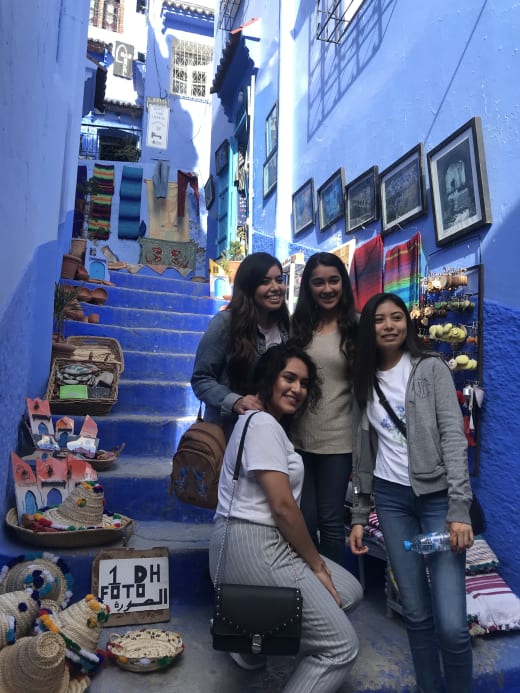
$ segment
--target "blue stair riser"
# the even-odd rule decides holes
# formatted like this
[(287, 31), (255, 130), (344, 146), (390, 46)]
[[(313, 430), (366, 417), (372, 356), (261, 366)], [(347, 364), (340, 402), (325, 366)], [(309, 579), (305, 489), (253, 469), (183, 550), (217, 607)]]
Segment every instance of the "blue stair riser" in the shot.
[(64, 336), (96, 336), (114, 338), (118, 340), (123, 351), (127, 350), (163, 353), (195, 354), (201, 336), (199, 332), (168, 330), (153, 328), (129, 328), (111, 325), (98, 325), (73, 321), (65, 321)]
[[(117, 409), (117, 403), (110, 413), (104, 416), (91, 414), (98, 427), (99, 448), (109, 450), (125, 443), (127, 455), (146, 457), (153, 459), (173, 454), (184, 431), (196, 419), (196, 410), (185, 412), (185, 418), (181, 419), (167, 416), (130, 416), (126, 413), (116, 417)], [(72, 416), (75, 420), (75, 431), (80, 430), (84, 417)], [(56, 421), (59, 415), (52, 418)], [(143, 459), (143, 465), (147, 461)]]
[(180, 278), (170, 278), (163, 275), (159, 276), (155, 273), (152, 275), (147, 275), (141, 272), (135, 275), (124, 272), (110, 272), (110, 278), (111, 282), (122, 288), (130, 288), (134, 290), (142, 290), (162, 292), (180, 293), (204, 296), (209, 296), (209, 282), (194, 282)]
[(147, 352), (129, 351), (127, 349), (124, 353), (125, 368), (122, 378), (126, 380), (151, 380), (152, 378), (158, 381), (166, 381), (173, 380), (179, 382), (189, 382), (192, 374), (194, 362), (194, 354), (162, 354)]
[(124, 379), (119, 384), (118, 401), (114, 411), (119, 414), (125, 412), (131, 414), (146, 414), (176, 416), (180, 417), (186, 416), (186, 412), (196, 411), (198, 407), (198, 401), (188, 383), (167, 382), (163, 383), (156, 382), (128, 381)]
[(87, 303), (81, 303), (84, 314), (88, 316), (92, 313), (98, 313), (100, 325), (119, 325), (127, 327), (157, 328), (183, 330), (204, 332), (211, 317), (206, 314), (142, 309), (135, 308), (131, 310), (107, 305), (103, 306), (97, 306)]
[[(215, 511), (184, 504), (173, 494), (169, 496), (169, 486), (170, 480), (169, 471), (163, 478), (155, 477), (151, 478), (116, 478), (104, 477), (99, 472), (99, 480), (103, 487), (107, 510), (120, 513), (139, 521), (159, 521), (182, 522), (198, 524), (211, 522)], [(121, 464), (125, 464), (122, 458)]]

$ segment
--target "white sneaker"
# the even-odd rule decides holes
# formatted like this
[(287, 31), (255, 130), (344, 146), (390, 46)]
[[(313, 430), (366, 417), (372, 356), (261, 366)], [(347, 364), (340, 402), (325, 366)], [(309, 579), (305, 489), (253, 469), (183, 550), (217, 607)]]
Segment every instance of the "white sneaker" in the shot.
[(267, 657), (264, 655), (257, 655), (242, 653), (230, 652), (230, 657), (240, 668), (251, 671), (261, 669), (265, 667), (267, 662)]

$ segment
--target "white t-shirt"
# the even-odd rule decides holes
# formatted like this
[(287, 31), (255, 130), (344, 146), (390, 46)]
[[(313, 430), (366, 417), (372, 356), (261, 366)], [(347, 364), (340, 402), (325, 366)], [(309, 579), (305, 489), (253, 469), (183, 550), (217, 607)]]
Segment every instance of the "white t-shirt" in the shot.
[[(378, 396), (374, 388), (373, 393), (373, 399), (368, 401), (367, 414), (370, 423), (376, 431), (378, 438), (378, 449), (374, 473), (376, 477), (404, 485), (410, 486), (407, 446), (406, 439), (397, 428), (384, 407), (380, 404)], [(411, 359), (408, 352), (404, 352), (400, 360), (393, 368), (386, 370), (377, 370), (376, 375), (383, 393), (399, 418), (406, 423), (405, 412), (406, 389), (411, 370)]]
[[(266, 496), (256, 477), (254, 472), (266, 470), (278, 471), (288, 475), (293, 496), (299, 506), (304, 474), (302, 458), (294, 449), (284, 430), (274, 417), (264, 411), (255, 414), (247, 430), (242, 458), (242, 465), (231, 507), (231, 517), (271, 526), (276, 526)], [(239, 416), (225, 452), (219, 483), (218, 502), (216, 516), (227, 516), (229, 508), (233, 484), (233, 476), (240, 439), (244, 425), (252, 412)]]

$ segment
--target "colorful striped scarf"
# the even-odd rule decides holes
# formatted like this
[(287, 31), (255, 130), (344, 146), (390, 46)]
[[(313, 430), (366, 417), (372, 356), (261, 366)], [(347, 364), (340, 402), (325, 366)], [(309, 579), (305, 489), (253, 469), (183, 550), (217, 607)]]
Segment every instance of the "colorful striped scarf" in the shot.
[(407, 241), (395, 246), (386, 252), (384, 270), (384, 291), (397, 294), (404, 302), (409, 309), (415, 304), (419, 303), (421, 268), (421, 254), (422, 248), (421, 235), (419, 231)]
[(356, 311), (361, 312), (367, 300), (373, 295), (382, 291), (383, 279), (383, 242), (379, 233), (376, 237), (357, 248), (354, 253), (350, 270), (350, 276), (354, 297)]

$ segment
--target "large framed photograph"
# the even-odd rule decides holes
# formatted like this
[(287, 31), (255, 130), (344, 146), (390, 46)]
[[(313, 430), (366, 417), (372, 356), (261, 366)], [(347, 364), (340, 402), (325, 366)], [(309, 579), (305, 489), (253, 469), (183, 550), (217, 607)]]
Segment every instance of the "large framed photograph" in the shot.
[(214, 181), (213, 177), (210, 173), (210, 175), (204, 186), (205, 204), (207, 210), (209, 210), (215, 198)]
[(277, 153), (276, 149), (265, 162), (263, 166), (263, 198), (267, 197), (275, 188), (277, 180)]
[(424, 152), (422, 143), (416, 146), (391, 165), (380, 174), (380, 194), (382, 229), (383, 235), (421, 215), (425, 214), (426, 210), (425, 180), (424, 173)]
[(320, 231), (324, 231), (334, 223), (345, 216), (345, 202), (344, 197), (345, 177), (344, 170), (341, 166), (319, 188), (317, 193), (318, 201), (318, 214)]
[(215, 171), (217, 175), (226, 169), (229, 163), (229, 144), (227, 139), (225, 139), (218, 148), (215, 153)]
[(293, 234), (296, 235), (314, 224), (315, 220), (314, 187), (314, 180), (310, 177), (292, 196), (292, 208)]
[(277, 149), (278, 141), (278, 104), (276, 103), (269, 113), (266, 119), (266, 159)]
[(345, 189), (346, 219), (346, 229), (347, 233), (351, 233), (378, 219), (379, 211), (379, 196), (377, 187), (378, 179), (378, 166), (373, 166), (362, 174), (346, 185)]
[(436, 238), (437, 245), (441, 246), (492, 221), (481, 124), (480, 118), (474, 117), (428, 153), (428, 163)]

